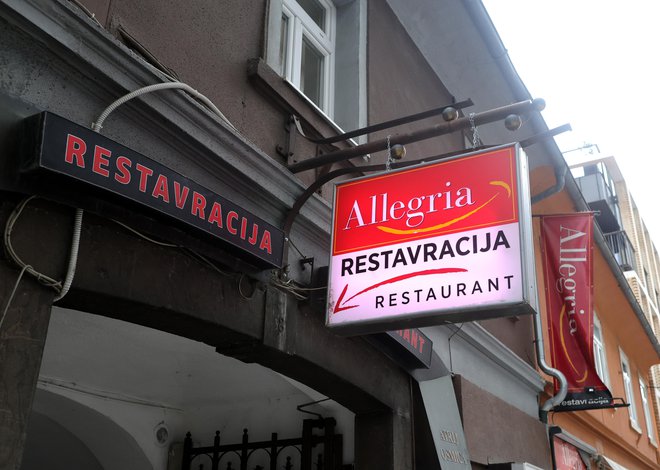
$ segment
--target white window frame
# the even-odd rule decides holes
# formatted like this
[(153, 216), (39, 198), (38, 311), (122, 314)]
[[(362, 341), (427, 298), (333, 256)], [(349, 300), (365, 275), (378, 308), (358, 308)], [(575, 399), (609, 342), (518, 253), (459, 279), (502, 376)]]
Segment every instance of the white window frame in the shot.
[(648, 385), (644, 379), (640, 374), (638, 377), (643, 410), (646, 424), (646, 428), (650, 442), (657, 447), (657, 441), (655, 435), (655, 424), (652, 420), (652, 417), (650, 408), (649, 395), (648, 393), (649, 389)]
[(333, 2), (326, 0), (317, 0), (326, 10), (324, 30), (319, 27), (295, 0), (282, 0), (282, 14), (288, 18), (288, 37), (286, 43), (287, 48), (282, 73), (285, 79), (289, 82), (304, 95), (301, 88), (301, 67), (303, 43), (303, 38), (307, 39), (324, 58), (323, 74), (322, 78), (320, 104), (309, 102), (317, 107), (332, 120), (334, 113), (334, 68), (335, 46), (336, 12)]
[(630, 363), (626, 354), (619, 348), (621, 364), (621, 370), (626, 400), (631, 405), (627, 408), (629, 413), (630, 423), (634, 430), (641, 434), (641, 429), (639, 425), (638, 416), (635, 399), (634, 398), (634, 389), (632, 381), (633, 379)]
[[(593, 348), (596, 370), (603, 383), (609, 388), (611, 388), (607, 358), (604, 342), (602, 325), (596, 313), (594, 311), (593, 322), (594, 327), (593, 332)], [(601, 335), (596, 335), (598, 331)]]
[[(324, 0), (334, 6), (334, 57), (332, 61), (333, 70), (329, 70), (331, 80), (326, 82), (330, 88), (328, 112), (319, 108), (292, 84), (290, 80), (283, 78), (303, 99), (313, 107), (324, 120), (339, 133), (363, 127), (368, 124), (367, 109), (367, 0)], [(266, 64), (280, 76), (285, 77), (292, 72), (286, 70), (283, 63), (285, 54), (282, 50), (282, 45), (286, 49), (293, 40), (293, 25), (289, 29), (291, 35), (284, 44), (282, 35), (283, 11), (283, 0), (269, 0), (268, 19), (265, 25), (266, 29), (264, 33), (266, 42), (263, 53)], [(367, 142), (366, 135), (356, 138), (356, 142)]]

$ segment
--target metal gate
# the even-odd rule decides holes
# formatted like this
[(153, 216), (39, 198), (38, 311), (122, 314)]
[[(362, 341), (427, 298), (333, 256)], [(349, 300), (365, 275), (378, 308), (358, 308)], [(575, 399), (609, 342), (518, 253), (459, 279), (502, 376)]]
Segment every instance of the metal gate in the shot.
[[(334, 433), (336, 423), (335, 418), (303, 419), (302, 437), (289, 439), (278, 439), (277, 433), (271, 433), (271, 440), (258, 442), (249, 442), (248, 430), (244, 429), (241, 444), (220, 445), (220, 432), (216, 431), (213, 445), (204, 447), (193, 447), (191, 433), (188, 432), (184, 441), (182, 464), (182, 470), (191, 470), (194, 460), (195, 468), (203, 470), (206, 462), (210, 463), (212, 470), (267, 470), (259, 464), (248, 468), (249, 459), (256, 451), (262, 451), (267, 454), (269, 465), (269, 470), (283, 469), (288, 470), (344, 470), (353, 466), (342, 466), (342, 435)], [(300, 464), (298, 468), (294, 468), (294, 463), (297, 459), (290, 457), (297, 452)], [(314, 448), (320, 445), (324, 448), (316, 454), (317, 459), (313, 459)], [(239, 467), (233, 467), (232, 461), (239, 461)], [(314, 434), (315, 429), (323, 430), (323, 434)], [(283, 455), (288, 451), (290, 455)]]

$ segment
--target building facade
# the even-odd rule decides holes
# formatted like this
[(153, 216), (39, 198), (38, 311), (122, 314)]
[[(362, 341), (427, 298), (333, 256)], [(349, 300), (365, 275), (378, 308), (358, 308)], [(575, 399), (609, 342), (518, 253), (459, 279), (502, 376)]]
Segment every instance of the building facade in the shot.
[[(387, 141), (391, 149), (404, 136), (443, 124), (440, 114), (332, 142), (319, 141), (350, 130), (470, 100), (461, 118), (530, 99), (480, 1), (418, 1), (414, 10), (406, 0), (299, 0), (182, 2), (99, 0), (3, 0), (0, 4), (0, 101), (0, 208), (5, 254), (0, 265), (0, 468), (176, 469), (189, 467), (250, 468), (264, 467), (385, 469), (444, 468), (553, 468), (548, 426), (538, 416), (549, 379), (537, 370), (532, 315), (395, 332), (386, 336), (340, 336), (324, 327), (333, 184), (313, 185), (335, 169), (355, 174), (384, 169), (389, 150), (383, 145), (349, 160), (306, 167), (315, 158), (352, 149), (361, 144)], [(512, 133), (500, 122), (484, 121), (430, 138), (406, 142), (406, 162), (525, 139), (548, 130), (538, 110), (529, 105), (524, 127)], [(553, 140), (526, 145), (534, 213), (582, 210), (577, 189)], [(658, 344), (647, 333), (607, 262), (601, 260), (605, 292), (614, 291), (639, 345), (625, 348), (634, 374), (658, 361)], [(430, 366), (413, 361), (401, 342), (430, 357)], [(65, 168), (47, 162), (52, 154), (64, 155)], [(651, 465), (651, 451), (643, 448), (641, 462)]]
[[(630, 406), (626, 409), (582, 416), (581, 428), (590, 420), (592, 427), (596, 420), (602, 422), (599, 428), (618, 429), (607, 439), (591, 435), (586, 441), (594, 448), (603, 449), (609, 439), (617, 448), (612, 448), (610, 455), (619, 453), (614, 462), (626, 459), (627, 463), (619, 462), (627, 468), (635, 468), (642, 463), (632, 464), (630, 458), (657, 460), (658, 451), (657, 402), (657, 362), (653, 355), (645, 357), (634, 351), (639, 349), (635, 341), (641, 334), (627, 331), (627, 318), (621, 313), (624, 308), (617, 306), (612, 310), (614, 317), (607, 319), (613, 306), (611, 296), (603, 294), (605, 301), (596, 306), (596, 321), (594, 331), (594, 351), (601, 376), (609, 385), (615, 396), (622, 397)], [(596, 220), (606, 244), (621, 272), (621, 280), (625, 280), (638, 308), (638, 315), (643, 316), (650, 330), (657, 338), (658, 326), (658, 316), (656, 291), (657, 279), (657, 252), (633, 198), (614, 157), (594, 158), (586, 154), (583, 162), (571, 165), (571, 170), (588, 206), (596, 212)], [(620, 452), (632, 454), (624, 458)], [(608, 465), (607, 460), (603, 460), (603, 465)]]

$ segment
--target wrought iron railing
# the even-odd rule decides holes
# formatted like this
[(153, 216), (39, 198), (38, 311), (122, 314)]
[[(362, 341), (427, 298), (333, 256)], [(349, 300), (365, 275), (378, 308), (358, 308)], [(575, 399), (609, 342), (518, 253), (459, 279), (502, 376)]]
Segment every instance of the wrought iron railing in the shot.
[[(181, 470), (191, 470), (194, 461), (194, 469), (205, 469), (204, 463), (210, 463), (210, 470), (267, 470), (264, 466), (256, 464), (257, 460), (262, 464), (264, 459), (253, 458), (253, 465), (248, 467), (251, 457), (259, 450), (262, 458), (266, 453), (267, 467), (271, 470), (279, 469), (292, 470), (340, 470), (347, 467), (342, 467), (342, 436), (334, 432), (336, 422), (333, 418), (309, 419), (303, 421), (302, 437), (289, 439), (278, 439), (277, 433), (272, 433), (270, 441), (249, 442), (248, 430), (244, 429), (241, 444), (220, 445), (220, 432), (216, 431), (213, 445), (204, 447), (193, 447), (191, 432), (187, 433), (184, 442)], [(323, 452), (316, 453), (316, 462), (313, 462), (313, 449), (318, 445), (323, 445)], [(318, 435), (313, 433), (313, 429), (322, 429), (324, 434)], [(294, 462), (299, 462), (299, 467), (294, 469)], [(290, 455), (284, 455), (288, 449)], [(239, 466), (232, 466), (237, 462)], [(294, 458), (290, 457), (292, 451)]]
[(625, 231), (622, 230), (614, 232), (608, 233), (604, 235), (607, 243), (615, 258), (623, 270), (626, 271), (636, 270), (635, 251)]

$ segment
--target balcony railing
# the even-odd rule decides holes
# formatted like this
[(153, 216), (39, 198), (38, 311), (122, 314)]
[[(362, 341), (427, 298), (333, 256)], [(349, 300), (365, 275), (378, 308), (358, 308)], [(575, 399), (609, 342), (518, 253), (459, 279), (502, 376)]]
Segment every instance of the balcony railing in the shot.
[(625, 231), (622, 230), (614, 232), (608, 233), (604, 235), (605, 239), (615, 258), (623, 270), (626, 271), (636, 270), (635, 251)]

